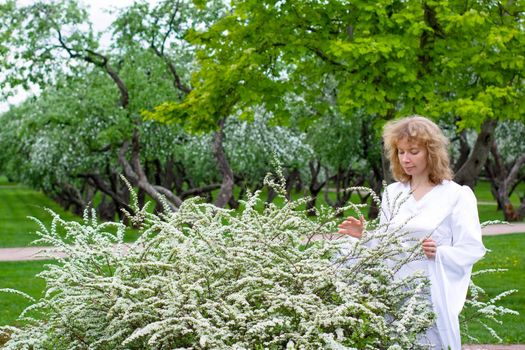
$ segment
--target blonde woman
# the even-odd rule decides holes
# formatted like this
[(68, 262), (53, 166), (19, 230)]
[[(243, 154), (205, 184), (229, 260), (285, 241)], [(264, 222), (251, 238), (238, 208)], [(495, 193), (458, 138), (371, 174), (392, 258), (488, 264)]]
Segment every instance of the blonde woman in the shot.
[[(419, 116), (413, 116), (390, 122), (385, 126), (383, 136), (386, 151), (390, 161), (392, 175), (397, 182), (388, 185), (383, 194), (381, 221), (399, 225), (409, 221), (404, 227), (413, 237), (421, 240), (421, 248), (427, 259), (412, 262), (406, 265), (401, 273), (406, 274), (422, 270), (428, 277), (431, 284), (431, 300), (437, 317), (435, 325), (422, 336), (421, 342), (430, 345), (432, 349), (444, 349), (461, 350), (461, 344), (458, 317), (465, 301), (473, 264), (483, 256), (485, 251), (482, 241), (476, 199), (471, 189), (453, 182), (447, 149), (448, 141), (439, 127), (429, 119)], [(349, 218), (339, 225), (339, 233), (361, 238), (363, 229), (363, 219)], [(406, 197), (395, 216), (391, 214), (394, 198)]]

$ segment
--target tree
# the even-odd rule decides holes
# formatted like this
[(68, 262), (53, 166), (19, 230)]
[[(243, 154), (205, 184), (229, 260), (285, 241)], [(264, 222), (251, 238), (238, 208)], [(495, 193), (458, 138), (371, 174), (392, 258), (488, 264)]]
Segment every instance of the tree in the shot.
[[(76, 78), (70, 77), (59, 82), (62, 87), (55, 87), (44, 90), (38, 99), (32, 98), (17, 107), (12, 109), (0, 117), (4, 126), (1, 132), (0, 142), (6, 151), (3, 155), (2, 169), (14, 179), (31, 185), (58, 199), (66, 207), (73, 205), (75, 212), (82, 213), (88, 203), (92, 202), (94, 193), (86, 187), (86, 183), (77, 177), (82, 173), (96, 173), (104, 175), (108, 172), (112, 175), (116, 165), (108, 155), (112, 152), (119, 137), (127, 132), (126, 117), (115, 106), (113, 98), (117, 95), (105, 83), (106, 76), (95, 73)], [(127, 200), (122, 200), (115, 196), (115, 203), (126, 204)], [(115, 211), (103, 217), (113, 219)], [(113, 187), (115, 193), (120, 192)]]
[(496, 132), (497, 137), (493, 142), (489, 159), (485, 165), (485, 169), (491, 182), (491, 190), (498, 203), (498, 208), (503, 210), (504, 219), (508, 221), (521, 221), (525, 216), (525, 195), (519, 195), (520, 202), (519, 207), (515, 208), (510, 199), (511, 195), (516, 192), (518, 184), (525, 179), (524, 168), (525, 170), (525, 146), (521, 137), (525, 131), (524, 123), (508, 121), (500, 124)]
[[(146, 3), (136, 4), (121, 14), (114, 27), (117, 46), (106, 51), (98, 46), (101, 33), (93, 33), (85, 9), (79, 7), (76, 1), (60, 1), (49, 4), (42, 2), (19, 8), (12, 6), (9, 10), (12, 17), (17, 19), (19, 25), (14, 28), (8, 44), (14, 53), (12, 68), (3, 78), (7, 86), (32, 83), (42, 87), (55, 85), (62, 74), (73, 75), (95, 68), (107, 75), (118, 92), (118, 106), (127, 118), (121, 126), (128, 131), (120, 134), (118, 159), (125, 175), (142, 191), (148, 194), (160, 204), (165, 199), (173, 211), (182, 201), (172, 190), (150, 180), (142, 162), (141, 126), (140, 109), (152, 107), (147, 103), (161, 103), (150, 92), (162, 90), (150, 88), (160, 81), (163, 91), (156, 96), (165, 99), (178, 98), (172, 86), (182, 93), (187, 92), (177, 65), (186, 66), (180, 71), (187, 72), (193, 49), (179, 40), (186, 29), (182, 26), (189, 24), (199, 26), (215, 16), (216, 12), (199, 10), (189, 2), (163, 1), (151, 10)], [(154, 79), (152, 70), (145, 65), (136, 66), (127, 63), (143, 63), (145, 59), (153, 60), (156, 69), (161, 61), (165, 70), (170, 72), (172, 88), (166, 90), (166, 78)], [(88, 174), (85, 178), (100, 188), (109, 188), (108, 180)], [(105, 149), (112, 147), (112, 142), (99, 147)]]
[(459, 127), (473, 127), (479, 130), (478, 137), (469, 158), (458, 171), (455, 177), (456, 181), (473, 186), (476, 178), (483, 167), (494, 139), (494, 131), (499, 120), (513, 119), (522, 121), (525, 109), (523, 101), (523, 69), (525, 61), (524, 50), (523, 5), (521, 1), (509, 1), (505, 3), (473, 2), (466, 6), (460, 2), (439, 4), (436, 10), (440, 24), (446, 38), (435, 48), (441, 59), (437, 68), (442, 72), (444, 77), (442, 90), (447, 93), (446, 98), (439, 102), (443, 114), (447, 111), (459, 119)]
[[(67, 206), (73, 203), (80, 214), (88, 203), (92, 202), (93, 190), (101, 192), (113, 200), (113, 204), (100, 212), (103, 218), (112, 219), (121, 207), (129, 209), (127, 189), (123, 188), (119, 178), (122, 168), (118, 161), (118, 151), (122, 146), (123, 140), (131, 137), (134, 127), (127, 113), (114, 102), (118, 99), (118, 94), (108, 80), (108, 76), (96, 69), (77, 77), (69, 76), (62, 77), (55, 86), (48, 87), (36, 98), (30, 99), (17, 108), (13, 108), (0, 118), (4, 123), (1, 141), (7, 152), (3, 154), (5, 160), (2, 165), (3, 170), (20, 180), (46, 192)], [(176, 132), (172, 127), (169, 135), (147, 129), (142, 123), (139, 127), (144, 139), (156, 137), (158, 143), (169, 143), (175, 138)], [(162, 80), (156, 80), (153, 62), (146, 57), (136, 59), (134, 66), (146, 64), (153, 70), (151, 78), (158, 81), (157, 89), (148, 89), (150, 93), (162, 96)], [(172, 147), (159, 151), (157, 159), (163, 159), (166, 153), (173, 155)], [(148, 162), (148, 158), (140, 161)]]
[[(524, 118), (523, 77), (524, 47), (523, 14), (521, 2), (502, 3), (450, 1), (383, 1), (378, 3), (333, 1), (327, 3), (313, 0), (300, 2), (250, 1), (233, 2), (231, 12), (208, 29), (191, 34), (188, 39), (200, 47), (198, 57), (200, 68), (193, 78), (194, 90), (180, 103), (166, 103), (157, 107), (149, 116), (162, 120), (183, 120), (190, 126), (214, 128), (224, 116), (240, 111), (248, 114), (253, 106), (262, 105), (274, 114), (276, 121), (288, 124), (290, 115), (286, 95), (300, 98), (312, 111), (304, 119), (324, 118), (328, 109), (335, 105), (345, 119), (355, 115), (369, 115), (379, 127), (383, 121), (402, 115), (418, 113), (437, 119), (457, 118), (457, 128), (482, 128), (477, 145), (457, 175), (458, 181), (472, 185), (484, 163), (496, 120), (506, 118)], [(327, 86), (332, 89), (332, 99), (326, 99), (323, 89)]]

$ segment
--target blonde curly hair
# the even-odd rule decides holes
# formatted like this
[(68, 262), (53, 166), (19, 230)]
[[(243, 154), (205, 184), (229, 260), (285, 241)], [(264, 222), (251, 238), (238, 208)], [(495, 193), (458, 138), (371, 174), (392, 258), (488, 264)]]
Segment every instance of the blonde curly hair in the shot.
[(429, 181), (434, 184), (439, 184), (444, 180), (451, 180), (453, 176), (452, 170), (450, 168), (450, 162), (447, 148), (449, 141), (444, 135), (441, 129), (432, 121), (422, 116), (416, 115), (388, 122), (384, 127), (383, 138), (386, 154), (390, 161), (390, 166), (392, 174), (395, 180), (405, 183), (409, 182), (412, 177), (404, 172), (398, 157), (397, 148), (398, 142), (404, 139), (411, 143), (416, 143), (427, 150), (427, 165), (429, 172)]

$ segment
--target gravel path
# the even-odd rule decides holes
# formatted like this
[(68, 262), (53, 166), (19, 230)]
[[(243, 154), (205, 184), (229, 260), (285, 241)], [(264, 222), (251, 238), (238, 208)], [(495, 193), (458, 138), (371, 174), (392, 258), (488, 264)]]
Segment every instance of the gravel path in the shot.
[[(49, 249), (49, 247), (19, 247), (15, 248), (0, 248), (0, 261), (20, 261), (37, 260), (50, 259), (47, 257), (41, 256), (40, 252), (45, 249)], [(56, 253), (55, 256), (59, 256), (62, 254)]]
[(525, 233), (525, 223), (513, 223), (511, 224), (496, 224), (487, 226), (481, 231), (483, 231), (483, 235), (495, 235), (499, 234), (518, 233)]

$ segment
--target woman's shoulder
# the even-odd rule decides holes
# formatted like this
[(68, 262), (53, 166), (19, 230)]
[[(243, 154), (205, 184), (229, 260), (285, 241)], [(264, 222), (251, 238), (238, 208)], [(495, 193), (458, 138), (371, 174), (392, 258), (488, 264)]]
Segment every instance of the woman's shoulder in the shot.
[(409, 187), (408, 183), (398, 182), (394, 182), (386, 186), (386, 190), (390, 191), (401, 190), (407, 188), (408, 185)]
[(401, 192), (405, 191), (409, 189), (409, 185), (408, 183), (398, 182), (394, 182), (388, 185), (387, 185), (384, 191), (388, 193), (390, 195), (395, 195)]
[(453, 195), (458, 196), (458, 201), (477, 201), (473, 191), (469, 186), (465, 185), (461, 185), (451, 180), (443, 180), (441, 184), (446, 193), (455, 194)]
[(452, 191), (458, 191), (466, 193), (473, 193), (472, 189), (469, 186), (465, 185), (461, 185), (452, 180), (443, 180), (441, 184), (445, 189)]

